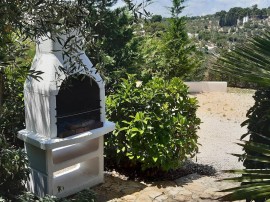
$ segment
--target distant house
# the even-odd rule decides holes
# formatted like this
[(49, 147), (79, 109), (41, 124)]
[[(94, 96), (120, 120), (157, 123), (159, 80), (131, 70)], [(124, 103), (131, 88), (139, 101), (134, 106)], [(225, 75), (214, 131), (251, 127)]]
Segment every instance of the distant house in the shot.
[(248, 21), (249, 23), (249, 16), (247, 16), (243, 18), (243, 24), (247, 23)]
[(192, 34), (194, 33), (187, 33), (189, 38), (198, 38), (198, 34), (196, 33)]

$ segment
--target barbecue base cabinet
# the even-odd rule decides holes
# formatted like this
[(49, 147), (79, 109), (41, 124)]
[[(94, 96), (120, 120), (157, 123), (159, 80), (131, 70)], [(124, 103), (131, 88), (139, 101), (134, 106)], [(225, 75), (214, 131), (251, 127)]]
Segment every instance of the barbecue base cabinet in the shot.
[(103, 127), (73, 136), (66, 138), (57, 138), (55, 139), (45, 138), (36, 134), (31, 133), (26, 130), (19, 131), (19, 138), (25, 141), (25, 149), (28, 156), (30, 169), (30, 176), (27, 185), (28, 190), (40, 197), (44, 197), (46, 195), (53, 195), (59, 197), (65, 197), (92, 186), (102, 183), (104, 179), (104, 161), (103, 156), (104, 142), (103, 140), (104, 136), (103, 132), (112, 131), (115, 127), (114, 123), (106, 121)]

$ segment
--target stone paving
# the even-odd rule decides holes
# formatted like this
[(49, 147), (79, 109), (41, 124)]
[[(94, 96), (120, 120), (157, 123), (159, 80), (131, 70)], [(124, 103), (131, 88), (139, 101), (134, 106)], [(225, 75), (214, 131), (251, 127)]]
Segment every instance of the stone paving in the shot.
[(203, 176), (195, 173), (178, 179), (173, 181), (165, 181), (146, 184), (147, 183), (125, 180), (123, 180), (118, 177), (114, 177), (113, 175), (106, 175), (105, 178), (106, 183), (96, 187), (92, 190), (98, 195), (96, 195), (98, 202), (103, 202), (107, 201), (116, 202), (163, 202), (195, 201), (193, 202), (202, 201), (218, 201), (218, 198), (224, 195), (224, 193), (218, 192), (223, 189), (230, 188), (236, 185), (228, 182), (224, 182), (218, 181), (218, 177)]

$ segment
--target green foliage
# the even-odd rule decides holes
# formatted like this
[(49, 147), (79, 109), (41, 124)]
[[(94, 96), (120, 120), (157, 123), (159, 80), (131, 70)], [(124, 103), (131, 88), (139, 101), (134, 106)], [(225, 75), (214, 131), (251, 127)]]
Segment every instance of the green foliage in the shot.
[(189, 98), (187, 88), (179, 78), (173, 78), (169, 81), (159, 78), (155, 78), (147, 83), (140, 86), (136, 85), (136, 80), (134, 76), (129, 75), (127, 79), (122, 79), (122, 83), (118, 86), (116, 92), (107, 98), (107, 106), (108, 118), (116, 123), (116, 130), (106, 138), (106, 155), (109, 160), (117, 161), (123, 165), (127, 164), (130, 166), (141, 166), (142, 169), (152, 168), (164, 170), (174, 169), (179, 167), (187, 157), (196, 155), (198, 149), (197, 142), (198, 137), (196, 132), (200, 123), (200, 119), (196, 117), (197, 102), (195, 98)]
[(16, 69), (6, 68), (5, 70), (4, 95), (3, 104), (0, 108), (0, 138), (12, 145), (20, 145), (21, 141), (17, 137), (17, 132), (24, 127), (24, 117), (25, 119), (24, 113), (23, 90), (23, 86), (28, 70), (22, 68)]
[(248, 130), (246, 134), (242, 135), (241, 140), (249, 135), (249, 141), (244, 141), (244, 143), (238, 145), (242, 146), (245, 153), (242, 155), (237, 155), (240, 159), (244, 161), (243, 164), (246, 169), (238, 173), (242, 173), (242, 177), (231, 179), (242, 183), (240, 187), (233, 189), (228, 190), (234, 192), (223, 199), (248, 199), (248, 202), (255, 198), (255, 202), (262, 202), (266, 201), (266, 198), (270, 198), (269, 185), (269, 179), (270, 158), (269, 160), (270, 152), (270, 146), (269, 148), (270, 141), (269, 137), (270, 131), (269, 125), (270, 121), (269, 113), (270, 113), (270, 90), (257, 90), (254, 96), (255, 103), (253, 107), (248, 110), (247, 117), (248, 119), (242, 123), (242, 126), (247, 126)]
[(172, 12), (173, 18), (169, 18), (169, 26), (167, 31), (165, 35), (164, 34), (164, 39), (163, 43), (165, 44), (162, 50), (164, 53), (165, 64), (164, 68), (167, 73), (165, 77), (169, 78), (176, 77), (180, 77), (182, 78), (194, 70), (199, 67), (201, 60), (199, 52), (196, 49), (195, 45), (191, 43), (188, 37), (187, 32), (185, 27), (186, 21), (185, 17), (180, 17), (178, 16), (181, 12), (183, 8), (180, 3), (183, 1), (178, 1), (178, 4), (174, 7)]
[(142, 40), (140, 49), (141, 51), (142, 59), (140, 65), (141, 66), (143, 79), (148, 79), (154, 76), (158, 77), (162, 77), (166, 79), (170, 79), (176, 77), (185, 78), (188, 74), (192, 74), (193, 71), (199, 67), (201, 60), (200, 55), (195, 46), (188, 37), (185, 25), (186, 25), (186, 18), (179, 16), (182, 11), (184, 7), (182, 6), (183, 0), (174, 0), (172, 9), (170, 7), (172, 17), (166, 20), (167, 24), (164, 31), (158, 32), (147, 36)]
[[(105, 7), (101, 10), (96, 10), (91, 7), (87, 9), (89, 9), (92, 14), (87, 20), (89, 22), (88, 29), (95, 27), (94, 31), (96, 36), (92, 43), (88, 43), (86, 51), (94, 65), (105, 77), (107, 81), (107, 89), (113, 83), (117, 82), (126, 72), (130, 72), (129, 68), (131, 67), (133, 62), (136, 55), (137, 49), (136, 43), (133, 39), (133, 34), (134, 30), (133, 26), (129, 25), (133, 23), (134, 19), (126, 8), (118, 8), (114, 10)], [(95, 25), (97, 18), (102, 18), (102, 23)]]
[(266, 32), (263, 36), (256, 36), (251, 39), (248, 43), (240, 44), (236, 47), (233, 51), (227, 52), (225, 54), (218, 58), (218, 63), (214, 67), (214, 71), (221, 72), (229, 75), (232, 77), (236, 78), (257, 84), (265, 87), (270, 86), (270, 53), (270, 32)]
[[(220, 200), (225, 201), (231, 201), (246, 200), (248, 202), (254, 201), (259, 202), (269, 201), (270, 197), (270, 171), (269, 167), (265, 169), (259, 168), (255, 168), (239, 170), (230, 170), (225, 172), (235, 174), (239, 174), (243, 175), (239, 177), (228, 178), (224, 180), (235, 182), (239, 182), (243, 183), (240, 186), (223, 190), (221, 192), (232, 192), (220, 198)], [(243, 156), (241, 155), (235, 155), (237, 156), (253, 162), (260, 165), (265, 164), (270, 164), (270, 148), (269, 144), (261, 143), (250, 141), (245, 141), (240, 144), (247, 153), (248, 154)], [(266, 137), (262, 135), (257, 135), (260, 139), (264, 139), (267, 143), (270, 141), (269, 137)], [(253, 153), (260, 154), (260, 156), (253, 156)]]
[(207, 30), (203, 30), (205, 31), (201, 31), (198, 36), (199, 41), (200, 40), (209, 41), (211, 38), (211, 32)]
[[(257, 36), (251, 39), (249, 42), (236, 47), (233, 51), (225, 53), (218, 61), (219, 63), (215, 65), (215, 70), (229, 74), (230, 76), (254, 83), (260, 86), (266, 87), (266, 89), (256, 91), (255, 96), (254, 95), (255, 102), (254, 106), (248, 111), (247, 115), (248, 119), (241, 124), (248, 127), (248, 132), (241, 137), (242, 139), (248, 135), (250, 135), (250, 139), (243, 144), (239, 144), (244, 147), (245, 154), (241, 155), (235, 155), (240, 157), (240, 160), (244, 160), (244, 166), (248, 169), (246, 170), (253, 169), (259, 172), (264, 172), (257, 169), (266, 169), (270, 168), (268, 151), (270, 148), (266, 145), (270, 143), (269, 134), (270, 131), (269, 126), (270, 98), (269, 87), (270, 82), (269, 78), (270, 72), (270, 62), (269, 58), (270, 54), (270, 33), (266, 32), (263, 36)], [(243, 182), (240, 187), (227, 190), (233, 192), (222, 199), (225, 200), (229, 200), (246, 199), (250, 202), (253, 198), (257, 202), (265, 201), (270, 196), (268, 176), (264, 175), (260, 176), (252, 175), (253, 170), (250, 175), (243, 171), (242, 177), (235, 179), (241, 182)]]
[(30, 62), (29, 57), (33, 53), (30, 51), (25, 51), (25, 53), (20, 55), (22, 57), (16, 58), (17, 63), (20, 68), (14, 68), (14, 66), (10, 66), (5, 68), (2, 73), (3, 85), (3, 101), (0, 107), (0, 180), (1, 178), (0, 187), (0, 195), (6, 199), (11, 201), (15, 200), (16, 196), (26, 189), (22, 182), (27, 179), (29, 171), (28, 169), (26, 156), (23, 150), (19, 147), (23, 144), (17, 137), (17, 132), (24, 127), (24, 117), (23, 88), (23, 84), (28, 73), (28, 67)]
[(96, 200), (96, 198), (94, 194), (91, 190), (85, 189), (87, 190), (84, 190), (71, 197), (67, 198), (57, 198), (54, 196), (46, 196), (42, 198), (39, 198), (33, 195), (32, 193), (26, 192), (18, 197), (17, 201), (22, 202), (73, 202), (95, 202)]
[(23, 181), (27, 179), (29, 170), (28, 171), (26, 156), (22, 149), (17, 147), (23, 144), (17, 137), (17, 132), (24, 127), (24, 117), (23, 88), (23, 84), (28, 71), (28, 69), (24, 69), (22, 68), (18, 69), (6, 68), (4, 74), (4, 97), (2, 106), (0, 106), (0, 180), (0, 195), (9, 200), (13, 201), (17, 194), (24, 190)]
[(71, 201), (86, 202), (93, 202), (97, 201), (95, 194), (89, 189), (85, 189), (87, 190), (84, 190), (76, 194)]
[[(216, 16), (220, 17), (219, 24), (221, 27), (226, 26), (235, 26), (237, 25), (237, 21), (238, 19), (242, 19), (246, 16), (247, 16), (259, 19), (263, 19), (267, 18), (267, 9), (258, 9), (257, 5), (255, 5), (251, 7), (253, 8), (245, 8), (237, 7), (231, 8), (228, 12), (224, 11), (218, 12), (215, 14)], [(269, 11), (269, 8), (268, 9)]]
[(25, 188), (22, 181), (26, 180), (29, 173), (29, 171), (27, 167), (27, 160), (26, 155), (22, 149), (17, 149), (8, 145), (0, 135), (0, 180), (1, 178), (0, 185), (0, 198), (2, 197), (10, 200), (14, 200), (15, 194), (18, 194), (22, 192)]
[(153, 15), (151, 19), (151, 22), (161, 22), (162, 20), (162, 16), (160, 15)]
[[(13, 32), (20, 37), (18, 41), (23, 41), (26, 39), (36, 42), (37, 37), (44, 36), (60, 41), (60, 35), (70, 33), (70, 30), (76, 30), (84, 37), (88, 50), (95, 59), (91, 58), (96, 66), (106, 74), (110, 77), (117, 76), (115, 66), (122, 70), (131, 60), (133, 52), (129, 50), (130, 47), (126, 48), (127, 43), (131, 40), (132, 30), (129, 25), (138, 18), (138, 11), (141, 15), (149, 15), (146, 10), (140, 10), (144, 5), (140, 4), (136, 5), (129, 0), (125, 0), (128, 9), (117, 9), (113, 11), (109, 8), (117, 2), (117, 0), (105, 0), (107, 1), (91, 0), (87, 1), (81, 0), (69, 0), (65, 1), (53, 0), (44, 0), (40, 1), (32, 0), (18, 0), (20, 1), (7, 0), (0, 3), (0, 11), (3, 15), (1, 16), (0, 23), (0, 40), (8, 33)], [(74, 50), (76, 45), (72, 42), (75, 35), (69, 37), (63, 45), (65, 49), (62, 54), (66, 56), (73, 61), (75, 56), (71, 54)], [(16, 55), (18, 49), (11, 48), (10, 44), (5, 43), (8, 55)], [(72, 68), (60, 69), (69, 75), (77, 71)], [(5, 63), (15, 66), (17, 65), (16, 61), (13, 57)], [(0, 50), (0, 66), (3, 61), (1, 58), (1, 47)], [(151, 0), (144, 1), (148, 4)], [(23, 48), (23, 43), (20, 47)], [(79, 59), (77, 63), (81, 62)]]
[[(255, 103), (253, 107), (248, 110), (247, 117), (248, 118), (244, 123), (243, 121), (242, 126), (247, 126), (248, 130), (249, 131), (240, 138), (242, 139), (246, 137), (246, 136), (250, 135), (250, 141), (257, 143), (270, 144), (270, 141), (264, 138), (265, 137), (266, 137), (270, 138), (270, 126), (269, 128), (270, 118), (269, 116), (270, 112), (270, 91), (268, 90), (257, 90), (254, 96)], [(249, 161), (248, 159), (244, 161), (244, 166), (248, 169), (259, 169), (270, 168), (270, 164), (264, 163), (260, 163), (252, 161)], [(257, 156), (261, 156), (261, 154), (253, 151), (245, 150), (246, 154), (248, 155)], [(264, 137), (259, 136), (263, 134)]]
[(160, 38), (158, 37), (149, 36), (145, 36), (140, 44), (140, 55), (141, 59), (142, 60), (138, 61), (140, 65), (141, 73), (142, 80), (146, 81), (151, 79), (153, 76), (160, 77), (168, 75), (166, 74), (165, 73), (166, 69), (164, 68), (165, 64), (165, 61), (164, 54), (162, 51), (164, 44)]
[(144, 29), (146, 33), (146, 36), (150, 35), (151, 36), (161, 36), (162, 33), (166, 31), (167, 25), (164, 23), (167, 21), (161, 22), (149, 22), (147, 21), (144, 25)]

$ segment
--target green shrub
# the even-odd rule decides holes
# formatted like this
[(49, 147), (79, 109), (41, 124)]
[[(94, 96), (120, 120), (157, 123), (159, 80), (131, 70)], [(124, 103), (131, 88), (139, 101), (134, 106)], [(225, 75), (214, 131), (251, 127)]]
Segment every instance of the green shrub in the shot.
[(27, 69), (16, 69), (6, 68), (4, 76), (5, 76), (4, 83), (4, 95), (3, 104), (0, 108), (0, 138), (4, 138), (6, 141), (12, 145), (21, 146), (22, 142), (17, 138), (17, 132), (24, 128), (24, 113), (23, 90), (23, 85), (26, 75)]
[[(269, 117), (270, 111), (270, 90), (258, 90), (253, 97), (255, 101), (255, 102), (254, 106), (250, 108), (247, 114), (247, 118), (248, 118), (244, 123), (243, 121), (242, 126), (247, 126), (248, 130), (249, 131), (240, 138), (242, 139), (248, 135), (250, 135), (250, 139), (249, 141), (257, 143), (270, 144), (270, 140), (266, 139), (265, 137), (270, 137), (270, 115)], [(265, 163), (253, 161), (246, 159), (244, 161), (244, 166), (248, 169), (259, 169), (270, 168), (270, 164), (269, 163)], [(264, 156), (261, 154), (253, 151), (247, 150), (245, 150), (245, 151), (247, 155), (258, 156)], [(259, 135), (265, 136), (263, 138)]]
[(221, 197), (221, 200), (226, 201), (230, 201), (246, 199), (246, 201), (251, 201), (260, 202), (269, 201), (269, 175), (270, 161), (269, 157), (270, 149), (269, 145), (270, 145), (270, 124), (270, 90), (263, 89), (265, 90), (257, 90), (254, 96), (255, 103), (249, 110), (247, 113), (247, 120), (240, 125), (243, 126), (247, 126), (248, 132), (241, 136), (242, 141), (245, 137), (249, 136), (249, 140), (244, 142), (238, 145), (242, 146), (245, 153), (241, 155), (235, 153), (235, 156), (238, 156), (240, 160), (243, 160), (244, 170), (237, 170), (227, 171), (228, 173), (241, 174), (243, 175), (240, 177), (225, 179), (228, 180), (238, 182), (242, 182), (240, 186), (224, 190), (222, 192), (233, 192)]
[[(270, 188), (269, 184), (270, 174), (270, 168), (265, 168), (260, 169), (256, 168), (235, 170), (227, 170), (226, 173), (237, 175), (233, 177), (225, 179), (224, 180), (235, 182), (242, 182), (239, 186), (223, 190), (221, 191), (227, 194), (218, 199), (224, 201), (237, 201), (244, 200), (247, 202), (262, 202), (269, 201), (270, 195)], [(259, 163), (265, 164), (266, 163), (270, 164), (270, 148), (269, 143), (265, 144), (266, 143), (259, 143), (251, 141), (242, 141), (242, 143), (237, 143), (248, 153), (244, 158), (254, 162)], [(262, 135), (258, 135), (261, 139), (265, 139), (268, 143), (270, 138)], [(256, 156), (251, 155), (255, 151)], [(240, 156), (242, 155), (234, 154), (236, 156)], [(257, 157), (259, 153), (261, 157)], [(253, 136), (257, 136), (254, 133)]]
[[(96, 197), (94, 193), (89, 189), (86, 189), (78, 193), (77, 194), (67, 198), (57, 198), (54, 196), (46, 195), (45, 197), (41, 198), (36, 197), (35, 195), (29, 192), (26, 192), (19, 196), (18, 197), (17, 201), (22, 202), (94, 202), (96, 201)], [(0, 197), (0, 202), (1, 202), (1, 198)]]
[(23, 142), (17, 138), (17, 132), (24, 128), (24, 113), (23, 90), (23, 84), (26, 77), (27, 72), (27, 68), (14, 68), (6, 67), (4, 71), (4, 97), (2, 106), (0, 106), (0, 195), (4, 198), (9, 201), (14, 201), (17, 196), (23, 191), (25, 190), (25, 186), (23, 185), (23, 181), (27, 179), (28, 175), (27, 160), (26, 155), (21, 147), (19, 147), (23, 145)]
[(178, 168), (187, 157), (195, 155), (198, 150), (197, 141), (198, 137), (196, 133), (200, 123), (200, 119), (196, 117), (197, 102), (195, 98), (189, 98), (187, 88), (179, 78), (174, 78), (169, 81), (160, 78), (156, 78), (143, 85), (136, 87), (136, 81), (135, 76), (128, 75), (128, 79), (122, 79), (122, 83), (118, 86), (116, 92), (107, 98), (107, 106), (108, 118), (116, 123), (116, 130), (106, 137), (106, 155), (109, 160), (114, 160), (118, 163), (134, 167), (139, 165), (142, 169), (153, 168), (166, 171), (173, 169)]
[(14, 199), (14, 197), (22, 191), (24, 190), (24, 188), (23, 181), (26, 180), (29, 173), (29, 169), (27, 167), (27, 160), (26, 155), (22, 149), (17, 149), (8, 145), (2, 140), (0, 135), (0, 191), (0, 196), (1, 196), (7, 199)]
[(186, 17), (181, 15), (182, 11), (184, 8), (183, 4), (185, 0), (171, 0), (172, 5), (169, 9), (172, 17), (167, 19), (164, 23), (164, 32), (163, 30), (155, 32), (154, 34), (150, 33), (143, 37), (139, 47), (139, 53), (140, 57), (137, 59), (138, 67), (140, 67), (142, 79), (146, 80), (153, 77), (162, 77), (166, 79), (170, 79), (174, 77), (178, 77), (186, 79), (192, 76), (201, 65), (202, 61), (202, 54), (197, 49), (194, 42), (188, 38), (188, 34), (186, 28)]

